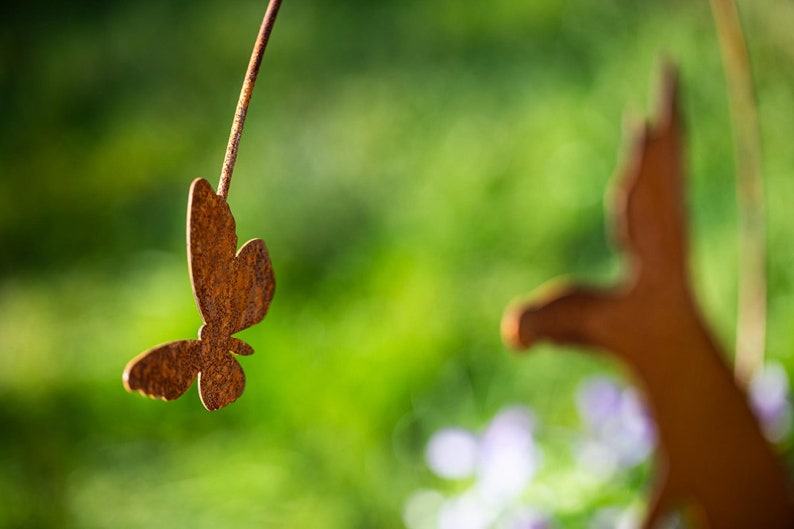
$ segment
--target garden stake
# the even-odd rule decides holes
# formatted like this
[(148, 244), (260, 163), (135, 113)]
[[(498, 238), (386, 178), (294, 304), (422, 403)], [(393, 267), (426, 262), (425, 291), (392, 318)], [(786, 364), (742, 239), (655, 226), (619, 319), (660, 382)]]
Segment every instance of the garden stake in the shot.
[(766, 332), (766, 248), (762, 154), (757, 105), (753, 85), (748, 51), (737, 6), (735, 0), (711, 0), (711, 7), (717, 30), (728, 89), (728, 99), (734, 139), (734, 154), (736, 170), (736, 193), (737, 199), (739, 268), (736, 345), (734, 372), (739, 383), (746, 387), (752, 378), (763, 366)]
[(683, 193), (682, 129), (676, 102), (675, 74), (669, 69), (664, 76), (661, 113), (655, 127), (647, 125), (631, 134), (628, 161), (621, 172), (615, 214), (618, 225), (618, 237), (629, 257), (630, 276), (623, 284), (609, 290), (596, 290), (573, 285), (559, 285), (529, 303), (508, 309), (502, 322), (504, 340), (517, 347), (527, 348), (540, 341), (591, 347), (609, 352), (628, 365), (643, 387), (658, 429), (657, 480), (643, 527), (650, 528), (673, 508), (682, 508), (691, 513), (698, 527), (721, 529), (758, 527), (768, 529), (794, 527), (794, 511), (784, 468), (765, 439), (719, 348), (696, 305), (687, 271), (687, 237)]
[(234, 401), (243, 393), (245, 377), (241, 366), (231, 353), (248, 356), (254, 352), (250, 345), (231, 336), (263, 320), (274, 294), (275, 285), (271, 262), (264, 242), (260, 239), (250, 240), (237, 251), (237, 238), (234, 219), (226, 200), (248, 106), (261, 62), (281, 1), (271, 0), (262, 23), (248, 67), (235, 114), (217, 194), (205, 179), (197, 179), (191, 184), (188, 203), (187, 236), (188, 263), (194, 296), (203, 321), (198, 340), (181, 340), (159, 345), (143, 353), (128, 363), (123, 374), (124, 385), (128, 391), (138, 391), (151, 397), (172, 400), (182, 395), (197, 376), (201, 401), (208, 410), (216, 410)]

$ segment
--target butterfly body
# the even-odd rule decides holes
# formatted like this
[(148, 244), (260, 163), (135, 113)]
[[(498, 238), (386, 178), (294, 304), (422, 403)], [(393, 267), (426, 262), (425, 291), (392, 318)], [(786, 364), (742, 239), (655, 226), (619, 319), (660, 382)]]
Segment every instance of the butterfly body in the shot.
[(190, 188), (187, 230), (189, 267), (195, 299), (203, 321), (198, 340), (181, 340), (159, 345), (141, 354), (128, 364), (124, 373), (124, 384), (129, 391), (138, 391), (151, 397), (172, 400), (182, 395), (197, 377), (201, 401), (208, 410), (215, 410), (236, 400), (242, 393), (245, 383), (244, 373), (234, 355), (251, 355), (254, 348), (233, 335), (261, 321), (268, 310), (275, 288), (271, 262), (264, 241), (253, 238), (236, 251), (237, 241), (233, 216), (224, 198), (216, 195), (207, 180), (195, 179)]

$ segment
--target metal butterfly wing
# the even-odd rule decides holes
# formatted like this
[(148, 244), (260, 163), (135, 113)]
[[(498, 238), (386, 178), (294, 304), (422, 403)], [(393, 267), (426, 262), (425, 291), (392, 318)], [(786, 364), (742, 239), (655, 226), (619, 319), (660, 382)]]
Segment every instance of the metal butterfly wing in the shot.
[(200, 340), (180, 340), (159, 345), (142, 353), (127, 364), (123, 376), (124, 387), (129, 391), (137, 391), (148, 396), (165, 400), (173, 400), (179, 397), (189, 388), (199, 371), (201, 363), (201, 352), (202, 344)]

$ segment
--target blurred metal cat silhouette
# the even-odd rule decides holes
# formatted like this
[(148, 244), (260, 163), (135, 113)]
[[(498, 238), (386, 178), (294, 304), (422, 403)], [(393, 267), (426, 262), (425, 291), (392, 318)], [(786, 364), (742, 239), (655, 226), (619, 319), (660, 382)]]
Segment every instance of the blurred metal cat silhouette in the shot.
[(628, 160), (620, 176), (616, 206), (619, 239), (629, 258), (631, 275), (624, 283), (612, 289), (602, 290), (559, 284), (531, 301), (508, 309), (502, 322), (504, 341), (524, 349), (539, 341), (593, 347), (610, 353), (629, 366), (643, 389), (657, 424), (659, 440), (655, 485), (644, 526), (650, 528), (673, 508), (684, 508), (698, 527), (720, 528), (794, 528), (794, 509), (784, 468), (762, 433), (695, 303), (687, 270), (687, 235), (683, 194), (682, 128), (677, 107), (676, 76), (670, 68), (664, 74), (661, 111), (655, 127), (645, 126), (631, 134)]

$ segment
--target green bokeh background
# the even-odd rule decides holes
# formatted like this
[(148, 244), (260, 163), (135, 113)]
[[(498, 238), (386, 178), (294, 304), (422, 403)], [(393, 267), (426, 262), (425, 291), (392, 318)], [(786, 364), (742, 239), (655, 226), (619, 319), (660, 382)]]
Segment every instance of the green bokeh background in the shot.
[[(634, 474), (608, 490), (587, 487), (565, 456), (566, 432), (577, 427), (572, 391), (583, 375), (602, 371), (622, 378), (622, 368), (606, 358), (541, 346), (528, 357), (513, 356), (500, 342), (499, 321), (507, 303), (559, 274), (604, 284), (618, 278), (620, 263), (608, 248), (602, 199), (619, 156), (624, 115), (644, 116), (663, 56), (679, 64), (687, 126), (693, 271), (704, 311), (724, 345), (734, 342), (736, 288), (736, 217), (730, 120), (717, 39), (707, 2), (614, 0), (494, 0), (477, 4), (458, 0), (284, 1), (252, 102), (229, 197), (241, 241), (261, 236), (270, 249), (279, 286), (266, 321), (240, 334), (257, 352), (242, 360), (248, 386), (240, 401), (216, 413), (203, 410), (194, 389), (175, 402), (152, 401), (123, 391), (120, 377), (127, 360), (155, 344), (194, 336), (201, 322), (191, 294), (185, 258), (184, 224), (188, 185), (197, 176), (216, 184), (239, 88), (265, 1), (168, 0), (47, 2), (35, 1), (0, 6), (0, 527), (38, 528), (247, 527), (337, 529), (403, 527), (401, 508), (413, 489), (445, 486), (423, 463), (423, 445), (436, 429), (454, 424), (478, 429), (502, 406), (518, 403), (534, 408), (548, 453), (540, 476), (559, 499), (555, 515), (562, 527), (581, 527), (596, 507), (642, 497), (647, 473)], [(794, 319), (791, 200), (794, 195), (794, 6), (784, 0), (741, 1), (758, 91), (768, 195), (769, 356), (794, 369)]]

